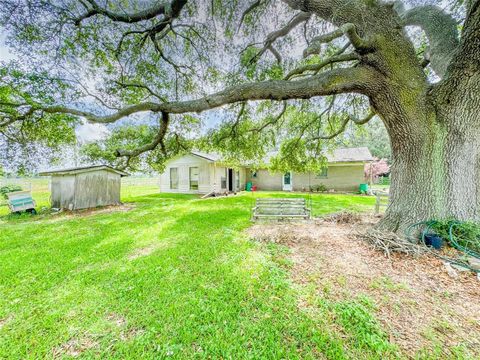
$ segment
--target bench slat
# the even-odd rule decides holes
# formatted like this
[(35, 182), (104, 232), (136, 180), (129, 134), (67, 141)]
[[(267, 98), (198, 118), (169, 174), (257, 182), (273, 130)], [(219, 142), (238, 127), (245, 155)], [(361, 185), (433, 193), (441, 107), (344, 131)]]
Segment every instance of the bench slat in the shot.
[(268, 218), (273, 219), (292, 219), (296, 218), (301, 219), (306, 219), (310, 218), (310, 209), (308, 209), (306, 205), (307, 203), (305, 198), (258, 198), (256, 201), (256, 205), (253, 209), (252, 219)]

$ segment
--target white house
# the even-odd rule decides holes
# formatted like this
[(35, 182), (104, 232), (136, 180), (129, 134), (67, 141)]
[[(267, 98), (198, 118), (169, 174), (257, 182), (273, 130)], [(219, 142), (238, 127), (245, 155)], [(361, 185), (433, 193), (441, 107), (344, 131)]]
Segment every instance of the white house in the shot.
[(326, 154), (328, 165), (318, 174), (289, 172), (283, 173), (273, 173), (266, 169), (253, 169), (249, 166), (242, 166), (236, 169), (224, 165), (220, 156), (216, 154), (210, 154), (194, 151), (188, 154), (174, 158), (167, 163), (165, 171), (160, 177), (160, 191), (175, 193), (196, 193), (201, 194), (243, 191), (247, 182), (251, 182), (258, 190), (303, 191), (322, 185), (337, 191), (357, 191), (361, 183), (365, 182), (364, 173), (364, 164), (373, 160), (371, 153), (365, 146), (360, 148), (336, 149), (330, 154)]
[(243, 190), (246, 183), (246, 168), (242, 167), (238, 169), (229, 168), (221, 163), (221, 158), (215, 154), (209, 154), (196, 151), (192, 151), (191, 153), (175, 158), (167, 163), (165, 172), (160, 175), (160, 188), (161, 192), (188, 193), (194, 193), (205, 194), (213, 192), (231, 192)]

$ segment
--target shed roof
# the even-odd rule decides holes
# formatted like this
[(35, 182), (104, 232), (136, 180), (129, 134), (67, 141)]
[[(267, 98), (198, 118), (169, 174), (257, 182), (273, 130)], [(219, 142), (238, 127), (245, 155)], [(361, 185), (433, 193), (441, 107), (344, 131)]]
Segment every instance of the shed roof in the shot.
[(51, 170), (39, 173), (40, 176), (49, 176), (60, 175), (75, 174), (89, 172), (93, 171), (104, 170), (116, 173), (122, 177), (130, 175), (123, 171), (119, 170), (107, 165), (91, 165), (93, 166), (76, 167), (72, 168), (60, 169)]

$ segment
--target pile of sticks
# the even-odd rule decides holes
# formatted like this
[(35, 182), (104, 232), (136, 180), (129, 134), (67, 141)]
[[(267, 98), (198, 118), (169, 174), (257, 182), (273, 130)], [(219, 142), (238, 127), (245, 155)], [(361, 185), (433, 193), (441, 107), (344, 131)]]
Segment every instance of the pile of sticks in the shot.
[(364, 233), (358, 233), (357, 237), (367, 242), (376, 250), (383, 251), (388, 258), (390, 258), (391, 253), (402, 253), (414, 256), (418, 256), (428, 252), (428, 248), (426, 246), (414, 243), (403, 237), (401, 237), (394, 233), (382, 231), (377, 229), (371, 229)]
[(335, 213), (324, 217), (321, 219), (324, 221), (333, 223), (338, 224), (354, 224), (362, 222), (362, 217), (358, 214), (346, 211), (342, 211), (342, 212)]

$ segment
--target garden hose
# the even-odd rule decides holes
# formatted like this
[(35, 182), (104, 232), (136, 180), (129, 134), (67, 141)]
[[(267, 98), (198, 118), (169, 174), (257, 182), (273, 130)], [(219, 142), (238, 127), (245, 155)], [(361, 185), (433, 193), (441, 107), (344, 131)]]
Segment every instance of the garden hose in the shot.
[[(461, 252), (467, 255), (480, 260), (480, 253), (473, 250), (467, 248), (459, 244), (456, 240), (453, 231), (454, 228), (459, 226), (463, 223), (458, 221), (453, 221), (449, 226), (448, 232), (449, 242), (450, 245)], [(417, 240), (412, 234), (413, 228), (423, 225), (425, 226), (422, 232), (421, 240), (425, 245), (425, 237), (432, 227), (441, 223), (436, 220), (430, 220), (428, 221), (424, 221), (412, 224), (405, 231), (405, 235), (407, 239), (417, 241)], [(452, 264), (466, 268), (476, 273), (480, 273), (480, 269), (471, 267), (466, 261), (463, 261), (447, 257), (441, 255), (437, 252), (429, 251), (434, 255), (439, 258)]]

